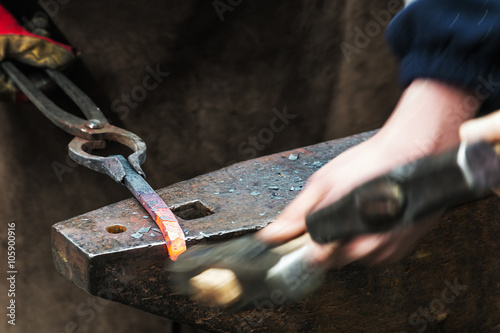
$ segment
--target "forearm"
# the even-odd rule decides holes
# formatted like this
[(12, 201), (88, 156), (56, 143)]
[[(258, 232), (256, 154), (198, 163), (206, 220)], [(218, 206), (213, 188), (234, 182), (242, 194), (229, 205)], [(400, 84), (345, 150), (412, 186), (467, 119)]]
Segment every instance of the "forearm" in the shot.
[(374, 139), (377, 146), (384, 150), (384, 154), (397, 154), (401, 156), (400, 164), (406, 163), (417, 158), (444, 150), (458, 144), (459, 140), (458, 129), (463, 122), (474, 117), (480, 107), (480, 103), (476, 97), (461, 89), (433, 80), (417, 79), (405, 91), (392, 115)]

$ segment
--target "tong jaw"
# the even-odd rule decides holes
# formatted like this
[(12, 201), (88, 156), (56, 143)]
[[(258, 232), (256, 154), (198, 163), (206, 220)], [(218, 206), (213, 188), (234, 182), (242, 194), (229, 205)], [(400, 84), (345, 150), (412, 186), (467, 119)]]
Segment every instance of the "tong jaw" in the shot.
[(98, 138), (97, 140), (87, 140), (82, 138), (76, 137), (68, 144), (69, 156), (76, 162), (90, 169), (106, 174), (112, 178), (117, 182), (122, 183), (125, 176), (126, 172), (118, 158), (114, 156), (104, 157), (90, 154), (94, 149), (103, 149), (106, 145), (105, 140), (114, 141), (122, 144), (128, 147), (134, 151), (127, 159), (135, 171), (145, 178), (145, 174), (140, 165), (146, 160), (146, 145), (140, 137), (133, 133), (109, 124), (104, 124), (102, 128), (92, 130), (92, 135)]
[(69, 155), (76, 162), (91, 169), (108, 175), (121, 184), (126, 173), (122, 165), (116, 157), (103, 157), (90, 154), (94, 149), (103, 149), (106, 145), (105, 140), (115, 141), (131, 148), (135, 152), (128, 156), (128, 160), (135, 171), (142, 176), (146, 177), (140, 166), (146, 159), (146, 145), (140, 137), (129, 131), (110, 125), (101, 111), (89, 97), (61, 72), (50, 69), (45, 69), (46, 74), (66, 93), (81, 110), (87, 119), (77, 117), (61, 109), (42, 92), (10, 61), (1, 62), (1, 67), (7, 72), (13, 81), (43, 114), (56, 125), (76, 137), (69, 144)]

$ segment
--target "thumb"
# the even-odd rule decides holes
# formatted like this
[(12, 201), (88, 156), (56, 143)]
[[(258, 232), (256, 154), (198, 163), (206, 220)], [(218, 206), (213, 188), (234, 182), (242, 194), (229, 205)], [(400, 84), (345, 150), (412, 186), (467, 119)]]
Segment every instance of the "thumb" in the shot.
[(497, 111), (489, 115), (479, 118), (468, 121), (461, 125), (459, 132), (461, 141), (468, 142), (486, 141), (489, 142), (500, 140), (500, 111)]
[[(500, 111), (497, 111), (489, 115), (476, 119), (470, 120), (464, 123), (460, 128), (460, 135), (461, 141), (467, 142), (488, 141), (486, 142), (500, 141)], [(500, 188), (492, 189), (492, 191), (498, 196), (500, 196)]]

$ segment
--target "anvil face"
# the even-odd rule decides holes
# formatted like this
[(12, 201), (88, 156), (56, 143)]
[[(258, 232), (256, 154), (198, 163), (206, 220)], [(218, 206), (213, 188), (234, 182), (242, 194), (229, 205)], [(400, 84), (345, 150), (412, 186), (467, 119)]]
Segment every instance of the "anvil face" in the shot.
[[(493, 259), (500, 260), (497, 249), (500, 232), (500, 217), (497, 198), (491, 197), (453, 209), (446, 215), (438, 226), (423, 242), (416, 252), (402, 262), (390, 266), (372, 267), (351, 265), (329, 274), (326, 283), (319, 292), (294, 305), (283, 305), (283, 297), (274, 297), (256, 304), (254, 309), (236, 314), (216, 308), (208, 308), (178, 294), (170, 282), (170, 277), (166, 269), (170, 262), (162, 236), (154, 222), (135, 199), (125, 200), (56, 224), (52, 228), (52, 248), (55, 265), (60, 272), (79, 287), (92, 294), (141, 309), (148, 312), (213, 331), (275, 331), (280, 332), (303, 331), (344, 331), (356, 326), (365, 331), (394, 330), (410, 330), (409, 317), (422, 306), (426, 306), (439, 291), (450, 284), (466, 283), (469, 289), (456, 296), (457, 302), (445, 305), (453, 309), (455, 320), (447, 322), (450, 332), (474, 321), (481, 322), (494, 317), (500, 321), (495, 305), (500, 301), (490, 289), (488, 281), (495, 281), (500, 273), (500, 265), (490, 265)], [(202, 242), (217, 242), (258, 230), (272, 221), (279, 213), (302, 189), (307, 178), (330, 160), (349, 148), (371, 137), (375, 131), (264, 157), (232, 165), (223, 169), (166, 187), (156, 192), (172, 209), (186, 235), (187, 246)], [(480, 317), (464, 310), (478, 305), (485, 309)], [(482, 276), (479, 280), (469, 280), (478, 274)], [(488, 262), (476, 258), (490, 258)]]
[[(108, 298), (172, 318), (185, 317), (180, 312), (179, 301), (189, 305), (189, 300), (174, 295), (175, 291), (169, 289), (169, 278), (165, 269), (169, 262), (164, 241), (155, 223), (136, 200), (128, 199), (54, 225), (52, 233), (52, 247), (55, 264), (59, 271), (78, 286), (91, 294)], [(272, 155), (232, 165), (220, 170), (169, 186), (157, 192), (172, 209), (185, 233), (188, 247), (200, 241), (215, 242), (258, 230), (273, 220), (279, 213), (302, 189), (307, 178), (330, 160), (345, 150), (372, 136), (374, 131), (348, 138)], [(157, 312), (150, 308), (147, 303), (160, 301), (169, 303), (174, 301), (173, 312), (167, 311), (157, 304)]]

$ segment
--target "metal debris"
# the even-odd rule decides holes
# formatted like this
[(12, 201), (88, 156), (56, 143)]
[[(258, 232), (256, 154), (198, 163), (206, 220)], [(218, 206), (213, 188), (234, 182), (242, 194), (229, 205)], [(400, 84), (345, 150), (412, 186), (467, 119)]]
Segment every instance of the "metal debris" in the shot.
[(267, 187), (271, 190), (279, 190), (279, 187), (275, 185), (274, 185)]
[(150, 232), (148, 231), (152, 228), (150, 227), (144, 227), (140, 228), (137, 232), (137, 233), (141, 233), (144, 234), (148, 232)]
[(290, 154), (288, 158), (289, 160), (294, 161), (298, 160), (299, 159), (299, 155), (301, 154), (298, 153), (296, 154)]

